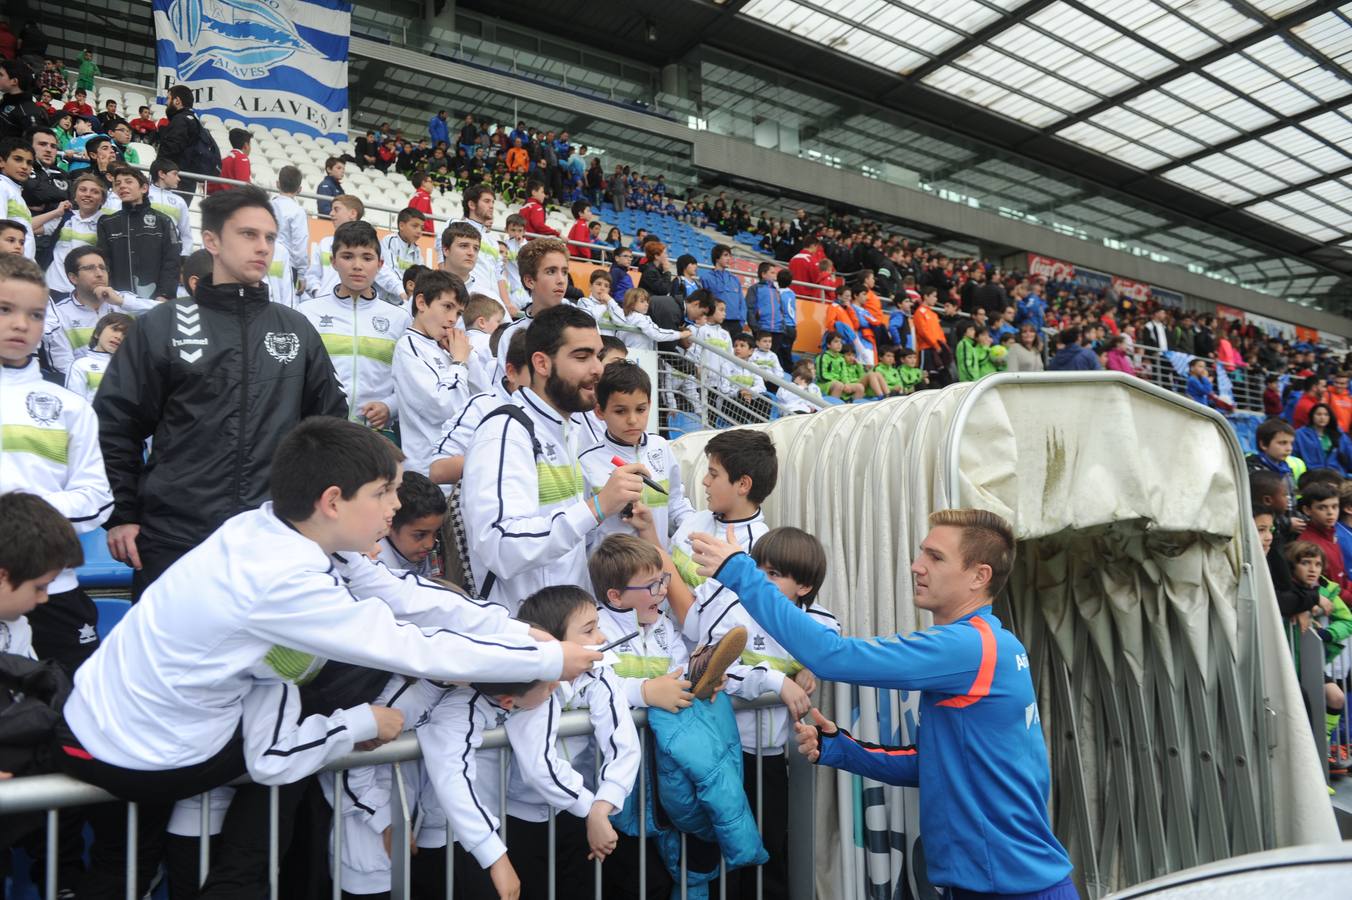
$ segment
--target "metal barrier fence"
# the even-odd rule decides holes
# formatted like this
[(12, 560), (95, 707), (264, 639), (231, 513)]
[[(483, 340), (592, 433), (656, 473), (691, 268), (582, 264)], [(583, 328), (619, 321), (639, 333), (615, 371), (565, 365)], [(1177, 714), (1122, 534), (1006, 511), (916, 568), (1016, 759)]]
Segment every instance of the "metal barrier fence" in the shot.
[[(0, 817), (45, 811), (45, 849), (44, 898), (58, 897), (59, 819), (61, 810), (106, 802), (122, 802), (103, 790), (60, 774), (31, 776), (0, 782)], [(371, 751), (349, 753), (324, 768), (323, 772), (340, 773), (350, 769), (383, 765), (393, 766), (390, 820), (391, 900), (410, 900), (412, 885), (411, 864), (414, 815), (405, 786), (402, 764), (422, 758), (417, 736), (407, 732), (394, 741)], [(791, 900), (811, 900), (815, 891), (813, 815), (790, 816), (787, 859)], [(789, 808), (811, 809), (815, 792), (815, 769), (788, 747), (789, 764)], [(268, 848), (269, 900), (278, 900), (281, 848), (279, 844), (279, 786), (269, 787)], [(486, 730), (480, 750), (499, 750), (499, 833), (505, 842), (507, 827), (506, 773), (511, 752), (504, 728)], [(342, 827), (344, 791), (333, 790), (331, 843), (332, 900), (342, 899)], [(127, 857), (124, 899), (137, 900), (137, 837), (138, 803), (126, 803)], [(198, 885), (204, 883), (210, 870), (211, 802), (209, 793), (200, 795)], [(592, 733), (587, 711), (572, 710), (561, 715), (558, 736), (562, 738)], [(641, 810), (646, 806), (647, 741), (640, 740), (640, 775), (632, 791)], [(455, 877), (453, 846), (455, 837), (447, 827), (445, 897), (450, 900)], [(554, 811), (549, 817), (549, 900), (556, 897)], [(764, 709), (781, 704), (776, 694), (766, 694), (751, 702), (733, 700), (735, 710)], [(679, 895), (683, 900), (688, 896), (686, 841), (682, 835)], [(639, 855), (639, 896), (647, 896), (646, 852)], [(759, 794), (762, 782), (763, 747), (755, 753), (755, 783)], [(631, 711), (641, 738), (647, 727), (647, 709)], [(603, 863), (597, 860), (595, 898), (602, 898), (601, 870)], [(762, 867), (756, 867), (756, 898), (763, 895)], [(754, 809), (758, 830), (763, 833), (763, 810), (758, 802)], [(639, 841), (647, 842), (646, 815), (641, 815)], [(763, 716), (757, 715), (757, 744), (762, 744)], [(719, 884), (726, 884), (726, 863), (720, 865)]]
[[(1223, 367), (1231, 389), (1236, 411), (1263, 412), (1264, 371), (1245, 365), (1230, 367), (1214, 359), (1186, 356), (1188, 364), (1200, 358), (1206, 363), (1213, 388), (1219, 395), (1221, 386), (1218, 369)], [(1179, 373), (1174, 364), (1172, 356), (1161, 353), (1158, 349), (1138, 343), (1132, 347), (1128, 355), (1136, 369), (1136, 376), (1175, 393), (1187, 395), (1188, 375)], [(1051, 336), (1045, 341), (1049, 358), (1051, 353)]]

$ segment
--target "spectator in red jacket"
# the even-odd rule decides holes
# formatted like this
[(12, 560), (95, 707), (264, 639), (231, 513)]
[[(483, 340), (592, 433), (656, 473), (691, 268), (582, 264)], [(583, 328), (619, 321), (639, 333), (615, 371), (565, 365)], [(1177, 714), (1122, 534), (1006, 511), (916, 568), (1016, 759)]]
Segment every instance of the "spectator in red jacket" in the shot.
[(68, 112), (75, 116), (86, 118), (93, 119), (94, 115), (94, 111), (91, 105), (86, 102), (86, 91), (83, 89), (77, 89), (72, 100), (68, 101), (63, 107), (63, 111)]
[(815, 236), (806, 237), (799, 252), (789, 260), (789, 269), (794, 281), (798, 283), (794, 285), (795, 292), (799, 298), (822, 301), (826, 298), (821, 290), (803, 286), (822, 283), (819, 272), (818, 261), (822, 257), (820, 240)]
[(559, 237), (560, 233), (546, 223), (544, 204), (545, 188), (542, 182), (534, 179), (527, 182), (526, 188), (529, 199), (521, 209), (520, 214), (525, 218), (528, 238), (542, 235), (555, 237)]
[[(251, 179), (251, 166), (248, 158), (251, 151), (252, 134), (245, 129), (235, 128), (230, 130), (228, 137), (232, 148), (231, 152), (222, 160), (221, 177), (248, 183)], [(211, 194), (234, 188), (237, 185), (211, 182), (207, 186), (207, 193)]]
[(428, 234), (436, 234), (433, 218), (430, 190), (432, 183), (431, 176), (425, 172), (419, 171), (413, 174), (410, 179), (415, 189), (415, 193), (408, 202), (408, 207), (420, 211), (424, 214), (423, 233)]
[(1307, 389), (1296, 403), (1292, 417), (1292, 424), (1297, 428), (1304, 427), (1308, 422), (1309, 415), (1314, 406), (1321, 403), (1327, 403), (1326, 390), (1327, 386), (1325, 378), (1318, 378), (1314, 385)]
[(152, 144), (158, 128), (157, 122), (151, 116), (150, 106), (139, 106), (137, 117), (130, 122), (130, 126), (139, 139)]
[(591, 260), (592, 256), (591, 248), (583, 245), (593, 240), (590, 227), (590, 204), (585, 200), (577, 200), (572, 205), (571, 209), (575, 220), (568, 234), (569, 248), (570, 255), (576, 258)]

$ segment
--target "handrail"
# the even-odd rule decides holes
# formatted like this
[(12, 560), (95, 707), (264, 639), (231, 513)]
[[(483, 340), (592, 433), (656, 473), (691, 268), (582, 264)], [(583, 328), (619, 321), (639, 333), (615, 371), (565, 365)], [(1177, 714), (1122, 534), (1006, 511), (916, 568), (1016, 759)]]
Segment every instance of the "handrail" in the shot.
[[(0, 816), (119, 800), (113, 794), (60, 773), (19, 777), (0, 782)], [(421, 757), (421, 749), (415, 734), (406, 732), (393, 741), (371, 751), (355, 751), (339, 757), (324, 767), (322, 771), (333, 771), (412, 760)], [(592, 731), (588, 710), (572, 710), (561, 714), (558, 735), (564, 737), (586, 734)], [(733, 698), (734, 709), (757, 709), (775, 706), (782, 702), (777, 694), (767, 693), (750, 702)], [(485, 731), (481, 748), (497, 749), (509, 746), (505, 730), (501, 727)], [(635, 726), (642, 727), (647, 723), (647, 709), (632, 709)], [(248, 783), (247, 777), (238, 783)]]

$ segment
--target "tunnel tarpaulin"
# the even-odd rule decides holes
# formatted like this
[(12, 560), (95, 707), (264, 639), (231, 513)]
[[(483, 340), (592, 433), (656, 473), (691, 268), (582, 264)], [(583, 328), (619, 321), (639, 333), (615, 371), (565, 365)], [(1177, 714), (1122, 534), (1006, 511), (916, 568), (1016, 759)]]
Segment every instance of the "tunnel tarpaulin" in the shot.
[[(1338, 839), (1268, 578), (1240, 492), (1246, 489), (1242, 461), (1222, 420), (1181, 399), (1112, 373), (1086, 375), (993, 376), (980, 383), (783, 419), (765, 426), (780, 452), (780, 482), (765, 508), (770, 525), (793, 524), (818, 534), (828, 550), (829, 570), (822, 598), (849, 634), (905, 633), (930, 624), (913, 603), (908, 565), (933, 509), (966, 505), (990, 509), (1012, 520), (1021, 547), (1010, 591), (997, 610), (1029, 647), (1053, 773), (1052, 822), (1073, 855), (1080, 884), (1095, 894), (1194, 864), (1267, 847)], [(901, 877), (915, 882), (922, 867), (915, 792), (841, 775), (818, 778), (817, 871), (819, 896), (889, 896)], [(862, 738), (892, 743), (913, 739), (916, 697), (836, 685), (822, 707)], [(675, 441), (692, 500), (702, 506), (703, 445), (710, 432)]]

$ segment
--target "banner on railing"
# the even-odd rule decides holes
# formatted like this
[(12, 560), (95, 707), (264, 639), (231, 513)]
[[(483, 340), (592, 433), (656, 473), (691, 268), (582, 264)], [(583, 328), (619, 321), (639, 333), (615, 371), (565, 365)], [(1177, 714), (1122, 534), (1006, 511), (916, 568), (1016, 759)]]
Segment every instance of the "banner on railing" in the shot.
[(1094, 270), (1078, 267), (1075, 274), (1077, 283), (1089, 290), (1099, 293), (1104, 293), (1112, 287), (1113, 278), (1109, 274)]
[(1216, 316), (1242, 323), (1246, 322), (1248, 314), (1244, 310), (1220, 304), (1216, 305)]
[(1245, 316), (1246, 322), (1257, 326), (1265, 335), (1279, 337), (1285, 340), (1295, 340), (1296, 327), (1288, 323), (1248, 312)]
[(1030, 253), (1028, 257), (1028, 270), (1030, 275), (1038, 275), (1052, 281), (1069, 281), (1074, 279), (1076, 274), (1075, 266), (1071, 263), (1052, 258)]
[(1149, 284), (1120, 277), (1112, 276), (1112, 290), (1121, 298), (1127, 298), (1140, 303), (1148, 301), (1151, 297), (1151, 288)]
[(158, 100), (164, 102), (168, 88), (181, 82), (195, 90), (195, 110), (252, 125), (345, 140), (348, 127), (348, 64), (351, 6), (341, 0), (153, 0), (156, 41)]
[(1180, 309), (1184, 307), (1185, 298), (1182, 293), (1154, 286), (1151, 286), (1151, 296), (1159, 304), (1176, 309)]

